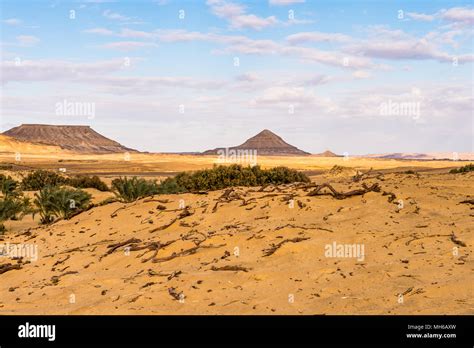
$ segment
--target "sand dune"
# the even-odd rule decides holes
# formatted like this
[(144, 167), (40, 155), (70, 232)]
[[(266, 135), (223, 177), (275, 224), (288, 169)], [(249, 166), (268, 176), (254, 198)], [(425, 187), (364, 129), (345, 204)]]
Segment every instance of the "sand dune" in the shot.
[[(474, 311), (471, 287), (463, 286), (472, 276), (472, 219), (474, 215), (471, 205), (458, 203), (474, 195), (473, 174), (455, 175), (428, 172), (416, 175), (388, 173), (354, 182), (349, 177), (326, 173), (312, 177), (315, 183), (331, 182), (336, 190), (344, 192), (378, 183), (382, 190), (340, 200), (328, 195), (307, 196), (314, 188), (299, 188), (294, 185), (260, 188), (237, 188), (200, 195), (190, 194), (157, 196), (128, 204), (114, 203), (94, 208), (71, 219), (40, 227), (33, 222), (7, 222), (10, 229), (3, 242), (38, 245), (39, 259), (35, 262), (2, 259), (1, 264), (10, 263), (19, 267), (0, 275), (3, 286), (0, 290), (0, 313), (7, 314), (322, 314), (350, 314), (466, 314)], [(364, 245), (364, 257), (329, 257), (325, 248), (335, 243)]]
[(8, 153), (13, 156), (8, 156), (14, 158), (15, 154), (19, 153), (22, 155), (28, 154), (29, 155), (46, 155), (66, 153), (68, 152), (59, 148), (61, 147), (22, 141), (2, 134), (0, 134), (0, 153)]

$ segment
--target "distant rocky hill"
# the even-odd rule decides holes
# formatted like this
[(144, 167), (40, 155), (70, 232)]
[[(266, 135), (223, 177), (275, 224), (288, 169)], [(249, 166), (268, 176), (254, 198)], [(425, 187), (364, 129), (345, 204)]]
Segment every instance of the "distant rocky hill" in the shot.
[(125, 147), (117, 142), (105, 137), (93, 130), (90, 126), (66, 125), (25, 124), (11, 129), (2, 134), (23, 142), (28, 142), (36, 144), (40, 144), (58, 146), (63, 149), (81, 153), (108, 153), (135, 152), (135, 150)]
[(355, 157), (379, 158), (384, 159), (409, 160), (450, 160), (454, 161), (458, 160), (465, 161), (469, 161), (474, 160), (474, 152), (429, 152), (427, 153), (392, 153), (374, 154), (360, 155)]
[[(310, 155), (310, 153), (301, 150), (285, 142), (282, 138), (270, 131), (266, 129), (252, 137), (239, 146), (229, 147), (228, 150), (256, 150), (258, 155), (269, 156), (301, 156)], [(203, 154), (207, 155), (218, 154), (218, 150), (223, 150), (226, 148), (218, 148), (211, 150), (206, 150)]]
[(323, 152), (318, 154), (312, 155), (315, 157), (340, 157), (342, 156), (338, 155), (331, 151), (327, 150)]

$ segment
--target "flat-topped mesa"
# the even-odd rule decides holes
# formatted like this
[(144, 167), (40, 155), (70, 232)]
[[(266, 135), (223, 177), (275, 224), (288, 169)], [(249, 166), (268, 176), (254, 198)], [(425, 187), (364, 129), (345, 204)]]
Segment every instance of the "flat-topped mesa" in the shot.
[[(269, 130), (265, 129), (253, 137), (250, 138), (241, 145), (228, 148), (234, 150), (251, 150), (256, 151), (257, 155), (272, 156), (303, 156), (310, 155), (310, 153), (301, 150), (287, 143), (279, 136)], [(203, 152), (204, 155), (218, 154), (218, 151), (225, 148), (217, 148)]]
[(59, 146), (63, 149), (81, 153), (112, 153), (135, 152), (135, 150), (128, 148), (115, 141), (103, 136), (95, 131), (88, 125), (57, 125), (35, 124), (22, 124), (21, 126), (15, 127), (3, 133), (5, 135), (18, 140), (34, 143)]

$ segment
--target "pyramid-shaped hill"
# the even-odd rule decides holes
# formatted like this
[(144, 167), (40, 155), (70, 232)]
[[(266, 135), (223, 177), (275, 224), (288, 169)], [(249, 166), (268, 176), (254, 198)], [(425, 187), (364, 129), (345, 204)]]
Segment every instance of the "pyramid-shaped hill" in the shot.
[[(253, 150), (257, 152), (257, 155), (270, 156), (305, 156), (310, 154), (295, 147), (285, 142), (282, 138), (270, 131), (266, 129), (252, 137), (239, 146), (231, 147), (228, 150)], [(218, 154), (218, 150), (224, 150), (224, 148), (218, 148), (211, 150), (206, 150), (203, 154), (207, 155)]]
[(340, 157), (342, 156), (335, 154), (337, 153), (335, 153), (331, 151), (327, 150), (323, 152), (318, 154), (315, 154), (312, 156), (317, 157)]
[(112, 153), (135, 152), (135, 150), (128, 148), (115, 141), (109, 139), (95, 131), (90, 126), (78, 125), (55, 125), (33, 124), (24, 124), (4, 132), (3, 134), (20, 141), (38, 144), (51, 145), (58, 146), (63, 149), (81, 153), (90, 153), (99, 154)]

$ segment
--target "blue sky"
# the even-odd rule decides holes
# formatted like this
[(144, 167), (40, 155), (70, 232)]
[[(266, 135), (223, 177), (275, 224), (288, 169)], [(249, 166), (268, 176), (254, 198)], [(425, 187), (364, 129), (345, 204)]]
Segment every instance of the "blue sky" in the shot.
[[(147, 151), (200, 151), (215, 147), (236, 145), (265, 128), (272, 130), (289, 142), (305, 150), (316, 153), (329, 149), (336, 152), (354, 154), (392, 152), (473, 152), (473, 36), (474, 10), (470, 1), (353, 1), (268, 0), (252, 1), (225, 0), (191, 1), (164, 0), (114, 1), (110, 0), (26, 1), (3, 0), (1, 14), (2, 130), (23, 123), (88, 124), (100, 132), (128, 146)], [(64, 101), (95, 105), (94, 116), (78, 113), (66, 116), (57, 113), (56, 105)], [(388, 114), (381, 111), (385, 105), (395, 106)]]

